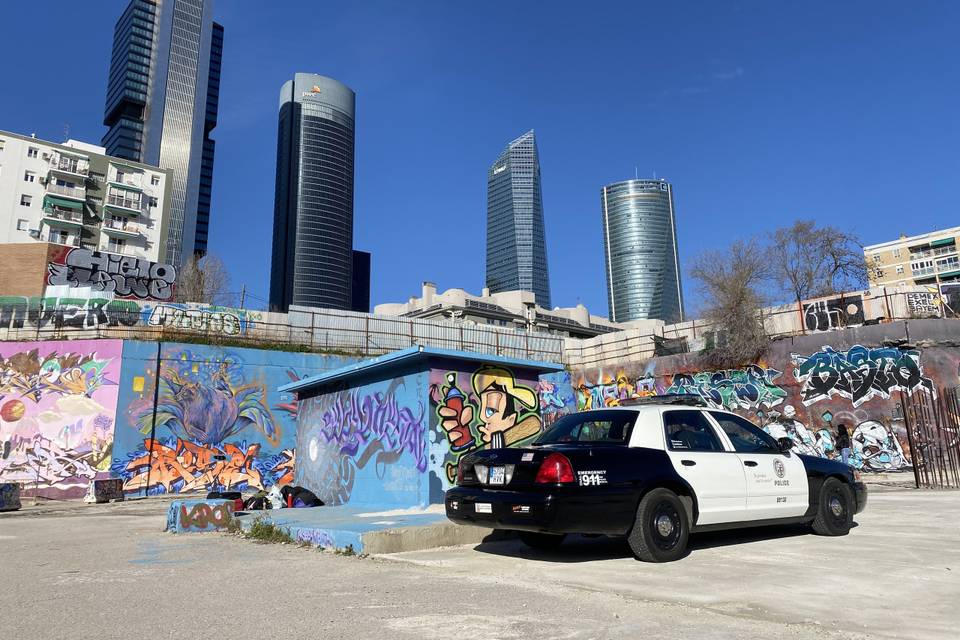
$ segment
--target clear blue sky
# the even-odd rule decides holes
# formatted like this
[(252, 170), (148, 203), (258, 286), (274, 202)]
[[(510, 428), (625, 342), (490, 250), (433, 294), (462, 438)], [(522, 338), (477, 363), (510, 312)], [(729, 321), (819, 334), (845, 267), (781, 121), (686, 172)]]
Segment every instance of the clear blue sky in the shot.
[[(355, 246), (373, 252), (372, 302), (404, 301), (425, 279), (478, 292), (484, 278), (486, 169), (509, 140), (534, 127), (540, 148), (549, 261), (554, 305), (585, 304), (595, 313), (607, 314), (598, 201), (601, 185), (635, 175), (666, 177), (675, 185), (682, 272), (698, 252), (805, 217), (853, 230), (868, 244), (960, 223), (958, 218), (960, 83), (960, 4), (949, 2), (459, 2), (247, 2), (218, 0), (214, 14), (226, 28), (210, 247), (227, 262), (237, 291), (243, 282), (259, 298), (267, 298), (273, 206), (278, 89), (295, 71), (314, 72), (340, 79), (358, 92)], [(0, 128), (60, 141), (67, 122), (73, 138), (99, 142), (113, 27), (126, 2), (3, 2), (4, 37), (0, 41)], [(686, 300), (696, 304), (695, 284), (685, 277)]]

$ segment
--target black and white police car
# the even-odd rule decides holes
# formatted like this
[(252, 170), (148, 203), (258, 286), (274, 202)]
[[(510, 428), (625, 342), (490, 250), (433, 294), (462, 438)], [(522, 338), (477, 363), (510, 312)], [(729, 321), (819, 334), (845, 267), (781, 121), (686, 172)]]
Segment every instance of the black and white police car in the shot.
[(708, 408), (695, 396), (665, 396), (643, 399), (627, 406), (584, 411), (562, 417), (528, 447), (485, 449), (463, 456), (458, 465), (456, 486), (446, 492), (445, 507), (448, 518), (457, 523), (519, 531), (520, 538), (532, 548), (556, 548), (567, 534), (626, 536), (637, 559), (652, 562), (672, 561), (684, 555), (690, 533), (717, 529), (776, 524), (807, 523), (820, 535), (838, 536), (849, 533), (853, 515), (863, 510), (868, 495), (855, 469), (836, 461), (792, 453), (790, 439), (776, 440), (744, 418), (730, 412)]

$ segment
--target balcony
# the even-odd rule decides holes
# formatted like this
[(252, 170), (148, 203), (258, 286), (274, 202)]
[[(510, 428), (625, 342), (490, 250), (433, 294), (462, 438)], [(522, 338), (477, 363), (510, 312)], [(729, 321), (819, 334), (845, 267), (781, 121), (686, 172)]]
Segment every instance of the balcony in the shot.
[(927, 267), (920, 269), (913, 269), (912, 272), (913, 277), (921, 277), (935, 273), (934, 267)]
[(82, 214), (78, 211), (49, 206), (44, 208), (43, 219), (48, 224), (65, 226), (79, 228), (83, 223)]
[(139, 236), (141, 232), (141, 226), (135, 223), (123, 221), (108, 220), (103, 223), (101, 228), (103, 232), (114, 237), (135, 238)]
[(110, 184), (127, 189), (132, 189), (138, 191), (142, 191), (142, 174), (125, 174), (121, 177), (113, 176), (109, 181)]
[(61, 157), (59, 160), (53, 159), (49, 168), (49, 172), (54, 172), (71, 177), (78, 177), (87, 178), (89, 174), (88, 162), (74, 159)]
[(104, 206), (118, 211), (122, 213), (133, 214), (138, 215), (142, 213), (142, 200), (139, 199), (127, 198), (115, 195), (108, 195), (104, 204)]
[(948, 246), (938, 247), (934, 249), (932, 255), (936, 256), (940, 256), (953, 254), (957, 252), (956, 245), (950, 245)]
[(49, 193), (82, 201), (86, 200), (86, 192), (84, 188), (73, 187), (58, 185), (50, 181), (46, 186), (46, 192)]

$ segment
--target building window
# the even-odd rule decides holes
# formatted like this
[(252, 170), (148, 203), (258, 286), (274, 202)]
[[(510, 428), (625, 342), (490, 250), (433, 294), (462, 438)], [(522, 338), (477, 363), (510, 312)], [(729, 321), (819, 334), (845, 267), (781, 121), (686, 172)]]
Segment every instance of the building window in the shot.
[(29, 171), (25, 171), (24, 176), (24, 181), (31, 183), (35, 182), (36, 176), (37, 175), (33, 172)]
[(68, 232), (61, 230), (50, 230), (48, 237), (48, 241), (53, 243), (60, 244), (68, 244)]
[(3, 150), (5, 146), (5, 140), (1, 139), (0, 140), (0, 151), (4, 151)]
[(896, 268), (896, 273), (898, 274), (902, 274), (904, 273), (904, 269), (902, 265), (898, 265)]
[(18, 219), (17, 224), (17, 230), (24, 231), (30, 230), (29, 229), (28, 224), (28, 220), (24, 219)]
[(882, 278), (884, 274), (883, 270), (881, 269), (877, 269), (876, 268), (875, 273), (876, 278)]
[(901, 250), (898, 248), (893, 250), (893, 257), (898, 258), (901, 256)]
[(873, 257), (874, 262), (878, 264), (881, 262), (881, 255), (879, 254), (874, 254)]
[(21, 195), (20, 204), (21, 206), (30, 207), (31, 205), (32, 200), (32, 196), (28, 195)]
[(89, 172), (89, 178), (94, 181), (100, 183), (104, 182), (105, 178), (104, 174), (96, 172)]
[(35, 147), (29, 147), (27, 152), (27, 156), (30, 158), (34, 158), (38, 157), (38, 155), (39, 149)]
[(156, 208), (158, 205), (158, 199), (155, 197), (149, 197), (149, 207), (152, 208)]
[(108, 242), (108, 250), (112, 252), (121, 253), (124, 251), (126, 243), (124, 239), (113, 238), (111, 237)]
[(159, 185), (160, 181), (160, 180), (159, 176), (153, 175), (151, 177), (151, 186), (155, 186)]
[(116, 175), (115, 182), (119, 183), (123, 183), (125, 174), (122, 170), (118, 169), (116, 171)]

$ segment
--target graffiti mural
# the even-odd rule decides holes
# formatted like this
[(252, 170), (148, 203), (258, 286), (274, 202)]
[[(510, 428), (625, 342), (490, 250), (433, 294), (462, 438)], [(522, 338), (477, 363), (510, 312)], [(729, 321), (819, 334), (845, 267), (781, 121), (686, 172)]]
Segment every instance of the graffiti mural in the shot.
[(171, 503), (168, 509), (166, 530), (174, 533), (205, 532), (222, 530), (227, 529), (233, 519), (234, 501), (210, 500), (206, 501), (196, 500), (176, 500)]
[(544, 428), (551, 426), (557, 419), (576, 410), (576, 400), (570, 382), (570, 374), (564, 371), (555, 374), (551, 374), (541, 377), (538, 384), (541, 417), (543, 421)]
[(118, 297), (130, 297), (142, 299), (170, 300), (173, 296), (176, 268), (170, 264), (157, 263), (134, 257), (100, 252), (82, 248), (56, 247), (63, 252), (54, 253), (48, 267), (48, 284), (76, 287), (88, 287), (97, 292), (111, 293)]
[(905, 294), (909, 312), (912, 318), (927, 318), (938, 317), (940, 314), (940, 300), (938, 295), (933, 292), (909, 292)]
[(122, 425), (118, 428), (112, 470), (124, 479), (125, 492), (152, 494), (234, 489), (265, 489), (274, 484), (292, 481), (296, 440), (296, 419), (284, 408), (291, 405), (290, 397), (276, 392), (276, 388), (289, 381), (288, 370), (297, 370), (309, 375), (346, 363), (349, 359), (317, 355), (172, 344), (163, 347), (155, 412), (156, 344), (127, 342), (121, 384)]
[(808, 331), (827, 331), (854, 325), (862, 325), (865, 318), (862, 297), (857, 295), (855, 296), (842, 296), (838, 298), (816, 301), (804, 305), (803, 313), (805, 326)]
[(25, 493), (55, 498), (83, 497), (90, 481), (109, 470), (113, 442), (121, 361), (122, 341), (103, 340), (35, 343), (0, 343), (0, 482), (18, 482), (23, 484)]
[(781, 371), (754, 364), (742, 369), (733, 369), (703, 372), (691, 374), (679, 373), (673, 375), (670, 386), (665, 390), (665, 394), (690, 394), (697, 395), (711, 406), (729, 409), (755, 409), (763, 407), (770, 408), (780, 404), (788, 394), (776, 381), (782, 375)]
[[(349, 389), (334, 390), (300, 401), (297, 408), (300, 419), (298, 438), (298, 462), (295, 474), (297, 484), (307, 487), (328, 505), (346, 504), (356, 495), (366, 502), (417, 504), (422, 476), (428, 468), (427, 423), (426, 408), (421, 398), (422, 374), (395, 378), (388, 381)], [(405, 500), (398, 496), (413, 496), (417, 499)], [(362, 483), (363, 491), (356, 490)]]
[(613, 406), (619, 406), (623, 400), (657, 395), (659, 391), (655, 379), (650, 376), (633, 376), (621, 369), (612, 374), (600, 370), (594, 377), (589, 378), (582, 374), (577, 377), (577, 381), (574, 387), (577, 409), (583, 410)]
[(540, 401), (534, 388), (518, 380), (512, 371), (503, 367), (483, 366), (470, 374), (454, 371), (431, 370), (430, 396), (441, 439), (445, 434), (450, 454), (445, 465), (445, 479), (448, 484), (455, 479), (457, 462), (462, 455), (481, 448), (499, 448), (522, 445), (531, 441), (542, 431), (542, 422), (539, 411)]
[(170, 303), (158, 304), (117, 299), (56, 296), (38, 297), (0, 296), (0, 329), (22, 329), (26, 328), (49, 329), (86, 329), (116, 327), (159, 327), (232, 336), (245, 334), (253, 328), (259, 316), (257, 312), (216, 306)]
[(837, 351), (828, 345), (810, 356), (791, 354), (794, 367), (794, 377), (802, 386), (800, 392), (802, 403), (807, 406), (836, 395), (850, 400), (855, 408), (874, 397), (889, 399), (891, 392), (899, 390), (911, 394), (918, 390), (934, 393), (932, 380), (924, 375), (921, 367), (919, 351), (891, 347), (869, 348), (857, 345), (846, 351)]

